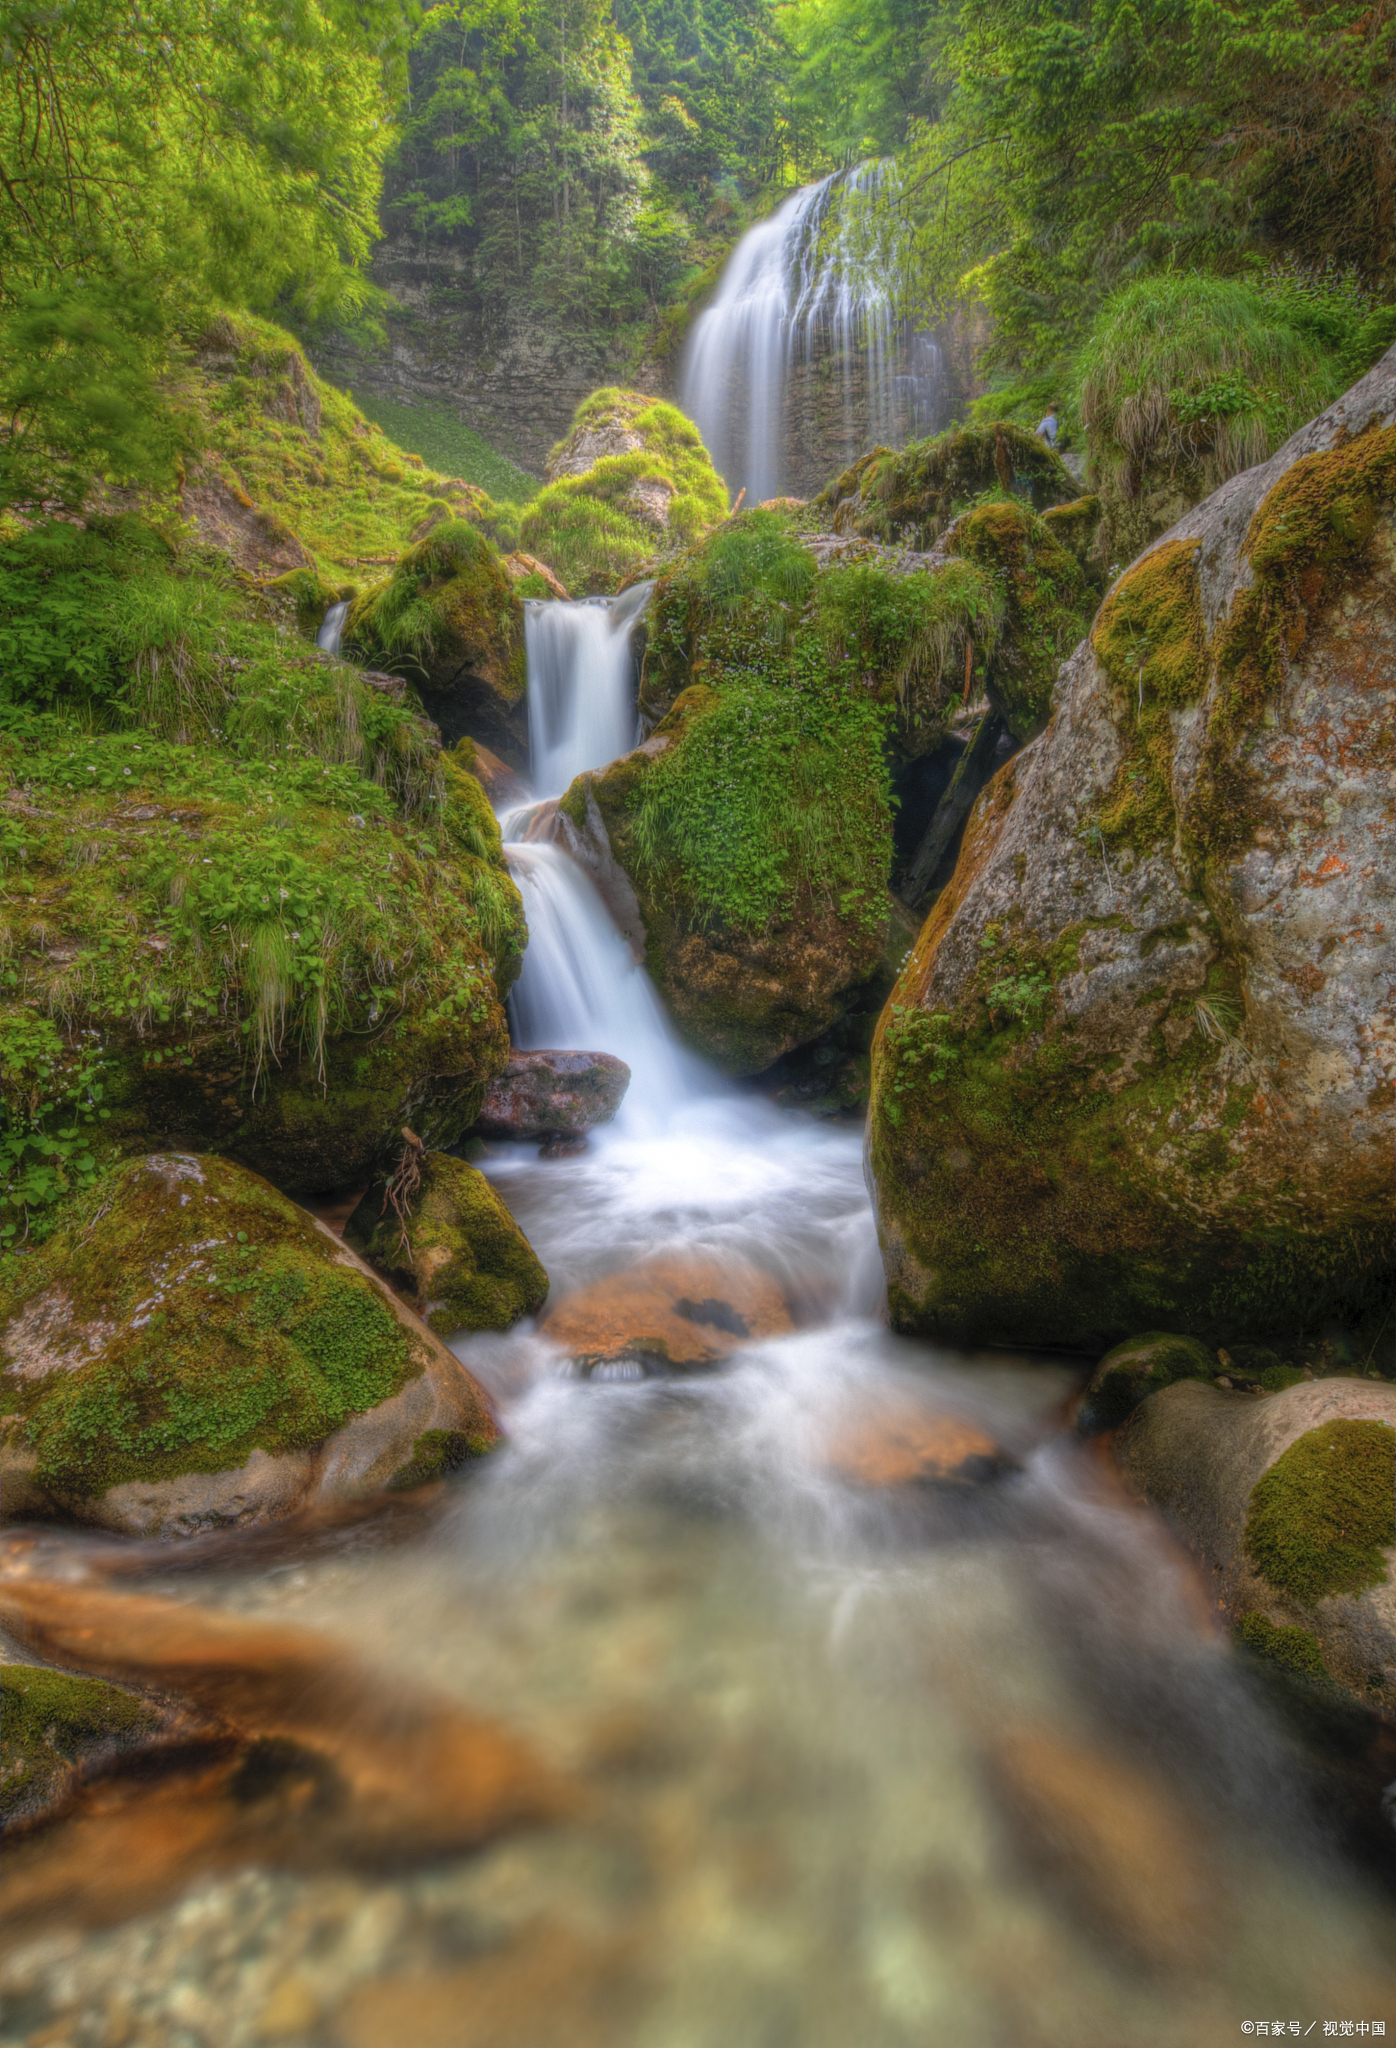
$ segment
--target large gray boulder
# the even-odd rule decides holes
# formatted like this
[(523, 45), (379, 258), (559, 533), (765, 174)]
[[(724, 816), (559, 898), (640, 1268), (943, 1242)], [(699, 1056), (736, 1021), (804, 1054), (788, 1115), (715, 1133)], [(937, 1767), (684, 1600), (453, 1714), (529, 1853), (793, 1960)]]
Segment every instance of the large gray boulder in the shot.
[(1215, 1601), (1245, 1641), (1300, 1670), (1323, 1671), (1363, 1703), (1396, 1718), (1396, 1528), (1392, 1527), (1393, 1466), (1396, 1456), (1396, 1389), (1354, 1379), (1332, 1378), (1257, 1397), (1186, 1380), (1148, 1398), (1135, 1410), (1115, 1441), (1115, 1456), (1132, 1486), (1172, 1521), (1207, 1572)]
[(875, 1048), (870, 1153), (894, 1325), (961, 1342), (1053, 1343), (1099, 1353), (1137, 1329), (1167, 1328), (1217, 1341), (1283, 1331), (1370, 1303), (1391, 1250), (1393, 817), (1390, 772), (1396, 657), (1396, 350), (1266, 463), (1232, 480), (1135, 562), (1111, 589), (1088, 636), (1059, 675), (1050, 727), (997, 774), (975, 806), (953, 881), (934, 906), (884, 1014)]

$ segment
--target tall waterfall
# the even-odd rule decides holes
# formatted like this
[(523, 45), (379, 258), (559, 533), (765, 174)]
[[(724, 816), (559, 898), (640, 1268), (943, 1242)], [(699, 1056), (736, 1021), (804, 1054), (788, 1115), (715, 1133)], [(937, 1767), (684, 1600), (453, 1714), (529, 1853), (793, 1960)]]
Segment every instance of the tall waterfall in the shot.
[(617, 599), (597, 598), (573, 603), (534, 600), (527, 604), (525, 625), (532, 784), (538, 795), (560, 795), (579, 772), (607, 763), (629, 749), (637, 737), (630, 632), (644, 608), (651, 585), (638, 584)]
[[(697, 425), (730, 490), (744, 488), (753, 503), (819, 477), (878, 441), (897, 443), (936, 427), (942, 386), (940, 352), (930, 337), (896, 320), (885, 285), (867, 274), (845, 214), (829, 217), (840, 202), (868, 203), (897, 175), (890, 161), (872, 160), (801, 189), (742, 238), (725, 268), (716, 299), (694, 325), (681, 377), (681, 404)], [(826, 360), (836, 365), (830, 380), (814, 373)]]

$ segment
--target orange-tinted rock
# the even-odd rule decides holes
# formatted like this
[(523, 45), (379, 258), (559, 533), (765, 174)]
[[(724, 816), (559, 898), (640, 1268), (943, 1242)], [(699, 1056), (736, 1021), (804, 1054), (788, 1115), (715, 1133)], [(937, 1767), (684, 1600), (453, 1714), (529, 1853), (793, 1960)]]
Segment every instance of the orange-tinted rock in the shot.
[(826, 1462), (835, 1472), (862, 1485), (884, 1486), (933, 1481), (968, 1481), (991, 1475), (1012, 1461), (991, 1436), (971, 1422), (954, 1415), (925, 1410), (910, 1404), (862, 1413), (829, 1444)]
[(1092, 1748), (1020, 1725), (1005, 1733), (992, 1750), (991, 1778), (1019, 1850), (1038, 1874), (1059, 1890), (1077, 1918), (1138, 1961), (1169, 1968), (1195, 1967), (1215, 1940), (1221, 1926), (1225, 1879), (1218, 1867), (1218, 1846), (1153, 1778)]
[(543, 1334), (585, 1367), (630, 1360), (658, 1369), (702, 1369), (719, 1363), (745, 1342), (782, 1334), (792, 1327), (782, 1291), (774, 1280), (740, 1264), (699, 1257), (657, 1257), (561, 1299), (544, 1317)]
[(80, 1792), (71, 1820), (9, 1850), (0, 1879), (0, 1911), (8, 1924), (55, 1914), (87, 1921), (119, 1918), (168, 1894), (200, 1870), (255, 1860), (305, 1868), (337, 1860), (364, 1862), (461, 1851), (518, 1824), (558, 1817), (572, 1803), (564, 1787), (518, 1738), (394, 1677), (387, 1683), (332, 1639), (178, 1603), (30, 1580), (6, 1586), (0, 1597), (0, 1621), (20, 1642), (52, 1661), (184, 1698), (218, 1731), (180, 1770), (161, 1777), (112, 1775)]

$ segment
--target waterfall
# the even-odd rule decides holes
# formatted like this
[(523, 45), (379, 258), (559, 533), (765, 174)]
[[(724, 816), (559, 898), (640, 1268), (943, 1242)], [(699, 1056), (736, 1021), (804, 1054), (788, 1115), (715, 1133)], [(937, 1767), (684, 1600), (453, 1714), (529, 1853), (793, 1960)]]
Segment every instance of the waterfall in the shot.
[(316, 646), (334, 657), (339, 653), (345, 621), (350, 607), (349, 601), (339, 601), (329, 607), (317, 634)]
[(644, 608), (651, 586), (644, 582), (613, 599), (595, 598), (572, 603), (537, 600), (527, 603), (525, 624), (532, 787), (541, 795), (560, 795), (579, 772), (603, 765), (628, 750), (637, 739), (631, 631)]
[[(869, 276), (841, 201), (852, 200), (854, 211), (877, 197), (897, 174), (891, 161), (872, 160), (799, 190), (742, 238), (725, 268), (715, 301), (694, 325), (682, 373), (681, 400), (732, 491), (745, 487), (749, 502), (759, 502), (808, 479), (796, 474), (802, 468), (822, 481), (839, 460), (850, 460), (876, 441), (897, 443), (935, 428), (941, 400), (941, 354), (930, 337), (895, 319), (886, 286)], [(828, 358), (837, 365), (837, 402), (833, 409), (813, 373)]]

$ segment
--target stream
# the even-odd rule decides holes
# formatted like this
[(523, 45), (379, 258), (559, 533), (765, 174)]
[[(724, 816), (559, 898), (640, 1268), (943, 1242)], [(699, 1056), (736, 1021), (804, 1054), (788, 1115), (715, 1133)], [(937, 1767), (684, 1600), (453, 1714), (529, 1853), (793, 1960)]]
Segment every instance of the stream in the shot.
[[(1216, 1626), (1188, 1561), (1069, 1424), (1081, 1371), (1059, 1359), (954, 1355), (888, 1333), (860, 1129), (797, 1118), (720, 1079), (684, 1048), (585, 874), (554, 844), (510, 841), (531, 937), (511, 1016), (517, 1043), (616, 1052), (634, 1071), (622, 1112), (573, 1157), (500, 1144), (481, 1161), (550, 1272), (553, 1300), (657, 1256), (709, 1259), (777, 1281), (793, 1326), (702, 1374), (646, 1377), (635, 1364), (582, 1377), (532, 1324), (452, 1346), (496, 1399), (507, 1447), (452, 1481), (428, 1513), (361, 1521), (327, 1538), (221, 1549), (189, 1562), (147, 1552), (140, 1592), (320, 1633), (394, 1684), (419, 1685), (516, 1735), (569, 1793), (559, 1818), (507, 1831), (474, 1853), (277, 1864), (213, 1871), (119, 1925), (34, 1927), (11, 1944), (0, 2042), (88, 2048), (438, 2048), (1121, 2048), (1230, 2042), (1276, 2022), (1396, 2021), (1389, 1974), (1391, 1902), (1349, 1852), (1297, 1738)], [(629, 619), (604, 604), (533, 607), (529, 635), (544, 798), (633, 736), (634, 698), (615, 691)], [(930, 1484), (901, 1468), (900, 1450), (949, 1431), (996, 1447), (970, 1477)], [(76, 1534), (44, 1539), (74, 1579), (106, 1550)]]

